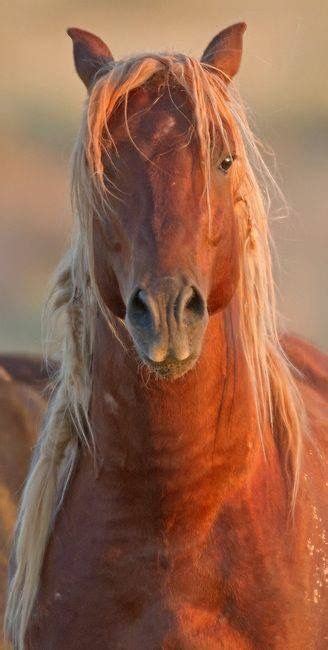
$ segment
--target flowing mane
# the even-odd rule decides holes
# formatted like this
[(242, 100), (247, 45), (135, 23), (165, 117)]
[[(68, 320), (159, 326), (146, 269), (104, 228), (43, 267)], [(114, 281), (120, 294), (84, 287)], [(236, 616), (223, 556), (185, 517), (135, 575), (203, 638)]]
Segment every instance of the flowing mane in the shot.
[(261, 157), (241, 102), (234, 88), (228, 91), (222, 75), (216, 69), (191, 57), (178, 54), (144, 54), (113, 64), (105, 64), (93, 88), (85, 110), (74, 154), (72, 186), (73, 207), (76, 220), (74, 237), (69, 251), (59, 266), (47, 306), (51, 325), (46, 339), (53, 344), (56, 322), (60, 322), (57, 352), (60, 368), (54, 381), (53, 397), (23, 497), (16, 532), (15, 559), (16, 569), (10, 588), (7, 611), (7, 632), (19, 648), (23, 648), (24, 635), (37, 593), (43, 559), (55, 515), (61, 505), (81, 447), (87, 447), (93, 454), (95, 449), (89, 417), (89, 406), (92, 384), (92, 359), (94, 340), (94, 328), (97, 312), (102, 312), (111, 328), (115, 329), (115, 323), (101, 297), (95, 280), (92, 224), (95, 217), (101, 217), (105, 205), (110, 212), (112, 187), (109, 192), (103, 163), (105, 148), (108, 155), (108, 142), (115, 148), (108, 126), (109, 120), (119, 106), (123, 106), (128, 130), (127, 111), (130, 93), (155, 79), (168, 87), (180, 87), (192, 104), (194, 120), (190, 126), (197, 135), (204, 169), (204, 198), (208, 205), (210, 229), (211, 225), (211, 209), (209, 197), (211, 149), (215, 132), (219, 131), (227, 143), (231, 133), (236, 149), (236, 164), (233, 171), (234, 195), (238, 197), (237, 206), (241, 247), (240, 251), (241, 269), (236, 300), (239, 316), (237, 336), (242, 344), (252, 384), (260, 437), (264, 453), (268, 442), (264, 433), (270, 424), (275, 437), (279, 442), (291, 496), (291, 511), (295, 505), (298, 489), (305, 418), (303, 405), (294, 381), (292, 370), (279, 342), (267, 214), (264, 197), (253, 169), (260, 175), (260, 184), (270, 184), (272, 179)]

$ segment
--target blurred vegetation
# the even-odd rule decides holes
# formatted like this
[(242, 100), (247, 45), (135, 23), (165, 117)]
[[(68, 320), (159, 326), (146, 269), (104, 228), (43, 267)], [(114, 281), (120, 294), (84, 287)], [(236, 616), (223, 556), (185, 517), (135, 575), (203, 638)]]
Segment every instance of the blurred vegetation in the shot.
[(149, 0), (96, 0), (92, 3), (74, 0), (8, 1), (2, 3), (0, 13), (2, 32), (0, 43), (2, 64), (0, 129), (1, 141), (0, 158), (2, 173), (0, 198), (0, 349), (33, 351), (40, 348), (40, 313), (49, 277), (68, 240), (71, 221), (69, 202), (69, 158), (78, 126), (84, 91), (73, 70), (70, 38), (65, 35), (65, 28), (71, 25), (87, 28), (104, 38), (117, 58), (139, 50), (180, 50), (198, 56), (215, 33), (232, 22), (245, 19), (248, 24), (243, 64), (239, 80), (242, 95), (251, 108), (250, 116), (258, 134), (276, 153), (277, 164), (269, 158), (290, 206), (288, 219), (272, 223), (280, 260), (277, 279), (280, 290), (280, 305), (290, 327), (325, 347), (328, 321), (327, 294), (327, 176), (328, 92), (326, 74), (328, 7), (326, 0), (308, 3), (303, 0), (287, 2), (250, 0), (247, 6), (239, 0), (220, 1), (168, 0), (154, 3)]

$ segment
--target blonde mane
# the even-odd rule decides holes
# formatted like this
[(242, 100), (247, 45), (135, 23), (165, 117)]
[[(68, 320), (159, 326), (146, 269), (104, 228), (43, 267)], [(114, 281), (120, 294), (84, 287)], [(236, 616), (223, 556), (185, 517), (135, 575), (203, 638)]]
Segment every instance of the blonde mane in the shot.
[[(24, 492), (17, 523), (14, 554), (15, 569), (10, 585), (6, 616), (6, 633), (18, 650), (23, 650), (25, 634), (37, 592), (44, 555), (56, 512), (60, 507), (81, 446), (88, 447), (93, 453), (93, 438), (88, 416), (92, 383), (91, 362), (94, 343), (94, 325), (97, 311), (101, 310), (110, 327), (114, 328), (110, 313), (101, 299), (94, 274), (92, 223), (95, 215), (102, 216), (104, 206), (110, 207), (110, 192), (106, 189), (102, 154), (115, 146), (108, 128), (108, 119), (120, 105), (124, 107), (127, 128), (127, 107), (130, 92), (150, 81), (156, 73), (161, 73), (166, 84), (180, 86), (190, 99), (194, 110), (194, 129), (197, 135), (204, 166), (204, 194), (210, 214), (209, 192), (213, 133), (218, 130), (227, 141), (227, 128), (234, 138), (237, 154), (236, 164), (232, 168), (237, 217), (240, 234), (241, 274), (237, 294), (240, 315), (239, 332), (253, 387), (260, 437), (269, 424), (279, 430), (279, 438), (283, 443), (287, 473), (291, 478), (291, 510), (295, 505), (299, 480), (303, 433), (305, 429), (304, 409), (287, 360), (279, 343), (266, 206), (252, 167), (259, 173), (262, 184), (272, 180), (259, 152), (240, 100), (233, 89), (228, 90), (222, 75), (210, 66), (184, 55), (146, 54), (103, 67), (92, 91), (84, 115), (74, 154), (72, 189), (73, 206), (76, 217), (75, 234), (69, 251), (58, 270), (46, 309), (53, 325), (59, 318), (61, 337), (57, 343), (60, 364), (47, 417)], [(48, 336), (53, 343), (55, 327), (51, 326)], [(265, 451), (266, 442), (263, 438), (262, 443)]]

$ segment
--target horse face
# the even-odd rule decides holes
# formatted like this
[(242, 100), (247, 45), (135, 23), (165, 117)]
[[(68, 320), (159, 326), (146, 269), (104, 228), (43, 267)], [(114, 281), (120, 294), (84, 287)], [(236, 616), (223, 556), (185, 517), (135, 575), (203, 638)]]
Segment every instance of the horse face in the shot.
[[(94, 223), (94, 251), (96, 280), (104, 301), (113, 312), (124, 319), (137, 351), (144, 362), (163, 377), (176, 377), (183, 374), (194, 365), (200, 353), (209, 315), (227, 305), (233, 296), (238, 278), (238, 241), (228, 156), (233, 148), (233, 142), (227, 150), (219, 134), (214, 142), (207, 196), (204, 202), (204, 170), (197, 140), (193, 128), (193, 111), (182, 88), (170, 88), (155, 74), (149, 82), (129, 94), (128, 115), (121, 106), (110, 116), (108, 154), (104, 163), (111, 201), (110, 213)], [(114, 65), (112, 53), (102, 40), (88, 32), (74, 28), (67, 30), (73, 41), (75, 66), (80, 77), (91, 93), (95, 82)], [(220, 32), (205, 49), (202, 61), (214, 68), (227, 85), (238, 70), (242, 52), (242, 39), (246, 24), (238, 23)]]
[(138, 353), (144, 362), (163, 377), (178, 377), (194, 365), (200, 353), (208, 319), (210, 314), (227, 306), (235, 290), (238, 276), (238, 251), (230, 168), (230, 156), (233, 152), (233, 142), (228, 151), (219, 135), (214, 147), (209, 186), (211, 215), (204, 197), (204, 174), (197, 137), (192, 128), (192, 111), (181, 89), (159, 90), (157, 83), (135, 91), (129, 101), (128, 133), (122, 109), (112, 118), (109, 129), (117, 150), (109, 154), (105, 164), (108, 190), (111, 194), (112, 211), (101, 222), (95, 221), (95, 253), (97, 280), (104, 299), (113, 312), (123, 317)]

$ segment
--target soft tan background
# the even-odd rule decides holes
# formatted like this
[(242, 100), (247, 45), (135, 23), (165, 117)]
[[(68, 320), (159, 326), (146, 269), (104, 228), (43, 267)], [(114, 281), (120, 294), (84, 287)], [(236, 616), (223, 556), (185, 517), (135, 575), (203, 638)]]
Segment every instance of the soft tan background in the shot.
[(2, 80), (1, 104), (0, 291), (0, 350), (37, 350), (40, 346), (40, 313), (48, 279), (67, 242), (70, 225), (68, 178), (69, 158), (78, 124), (84, 91), (73, 70), (70, 39), (64, 34), (67, 26), (85, 27), (103, 37), (117, 56), (140, 50), (175, 49), (198, 55), (215, 33), (232, 22), (246, 20), (245, 50), (239, 86), (251, 110), (257, 133), (275, 150), (278, 166), (276, 173), (291, 209), (288, 220), (273, 225), (281, 263), (278, 279), (281, 309), (288, 318), (290, 327), (325, 347), (328, 319), (326, 293), (327, 289), (328, 117), (328, 0), (251, 1), (183, 0), (99, 0), (89, 1), (41, 0), (3, 1), (0, 15)]

